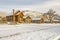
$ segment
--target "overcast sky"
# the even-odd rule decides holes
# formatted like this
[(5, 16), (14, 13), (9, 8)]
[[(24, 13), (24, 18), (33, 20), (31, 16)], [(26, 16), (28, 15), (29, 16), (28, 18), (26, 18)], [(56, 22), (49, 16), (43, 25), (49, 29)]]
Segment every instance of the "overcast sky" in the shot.
[(26, 10), (34, 10), (43, 12), (44, 11), (45, 12), (49, 9), (51, 8), (59, 12), (60, 10), (60, 0), (0, 0), (0, 11), (2, 11), (11, 12), (13, 8), (14, 9), (17, 10), (15, 9)]

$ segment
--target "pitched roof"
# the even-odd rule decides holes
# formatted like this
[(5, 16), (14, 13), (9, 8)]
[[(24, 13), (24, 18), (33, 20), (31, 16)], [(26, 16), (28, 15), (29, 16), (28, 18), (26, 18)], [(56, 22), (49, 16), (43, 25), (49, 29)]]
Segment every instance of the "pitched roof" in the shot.
[(16, 14), (20, 12), (20, 10), (18, 10), (14, 13)]
[(24, 16), (23, 12), (22, 12), (19, 10), (15, 12), (15, 16), (16, 15), (22, 14)]
[(32, 20), (40, 20), (42, 18), (32, 18)]
[(31, 19), (31, 17), (29, 16), (25, 17)]

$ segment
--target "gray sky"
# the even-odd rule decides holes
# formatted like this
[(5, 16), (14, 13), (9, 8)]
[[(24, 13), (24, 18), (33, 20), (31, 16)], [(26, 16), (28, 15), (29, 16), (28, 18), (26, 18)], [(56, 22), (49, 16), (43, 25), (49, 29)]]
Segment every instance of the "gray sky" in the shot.
[(0, 0), (0, 11), (5, 11), (9, 13), (10, 12), (12, 12), (12, 9), (18, 10), (16, 9), (23, 10), (34, 10), (42, 12), (46, 12), (47, 10), (51, 8), (57, 11), (58, 14), (60, 10), (60, 0)]
[(0, 5), (32, 5), (44, 2), (44, 1), (48, 1), (46, 0), (0, 0)]

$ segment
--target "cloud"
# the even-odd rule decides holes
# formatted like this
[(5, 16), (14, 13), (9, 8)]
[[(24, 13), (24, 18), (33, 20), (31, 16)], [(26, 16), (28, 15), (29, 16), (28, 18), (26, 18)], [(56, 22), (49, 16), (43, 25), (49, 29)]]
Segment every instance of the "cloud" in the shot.
[[(17, 0), (14, 1), (14, 0), (11, 1), (11, 0), (5, 1), (6, 5), (2, 5), (2, 6), (0, 5), (0, 10), (4, 10), (9, 12), (9, 11), (12, 12), (12, 9), (20, 9), (20, 10), (35, 10), (35, 11), (39, 11), (39, 12), (47, 12), (51, 8), (57, 11), (58, 14), (60, 10), (60, 0), (34, 0), (32, 1), (32, 0), (29, 0), (27, 1), (27, 0), (19, 0), (17, 1)], [(6, 2), (8, 2), (6, 3)], [(19, 2), (17, 3), (17, 2)], [(7, 4), (7, 3), (9, 3)], [(14, 2), (14, 3), (13, 3)], [(9, 5), (8, 5), (9, 4)]]
[(0, 4), (3, 5), (32, 5), (44, 2), (46, 0), (0, 0)]

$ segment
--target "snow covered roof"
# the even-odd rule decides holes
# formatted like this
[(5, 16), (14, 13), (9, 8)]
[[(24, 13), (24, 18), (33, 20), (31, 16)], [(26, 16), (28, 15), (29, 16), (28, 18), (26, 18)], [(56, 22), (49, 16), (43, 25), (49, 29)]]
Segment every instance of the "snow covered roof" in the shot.
[[(23, 16), (23, 18), (26, 18), (28, 16)], [(31, 17), (30, 15), (29, 17)]]
[(60, 19), (60, 16), (54, 16), (54, 19)]
[(32, 18), (32, 20), (40, 20), (42, 18)]

